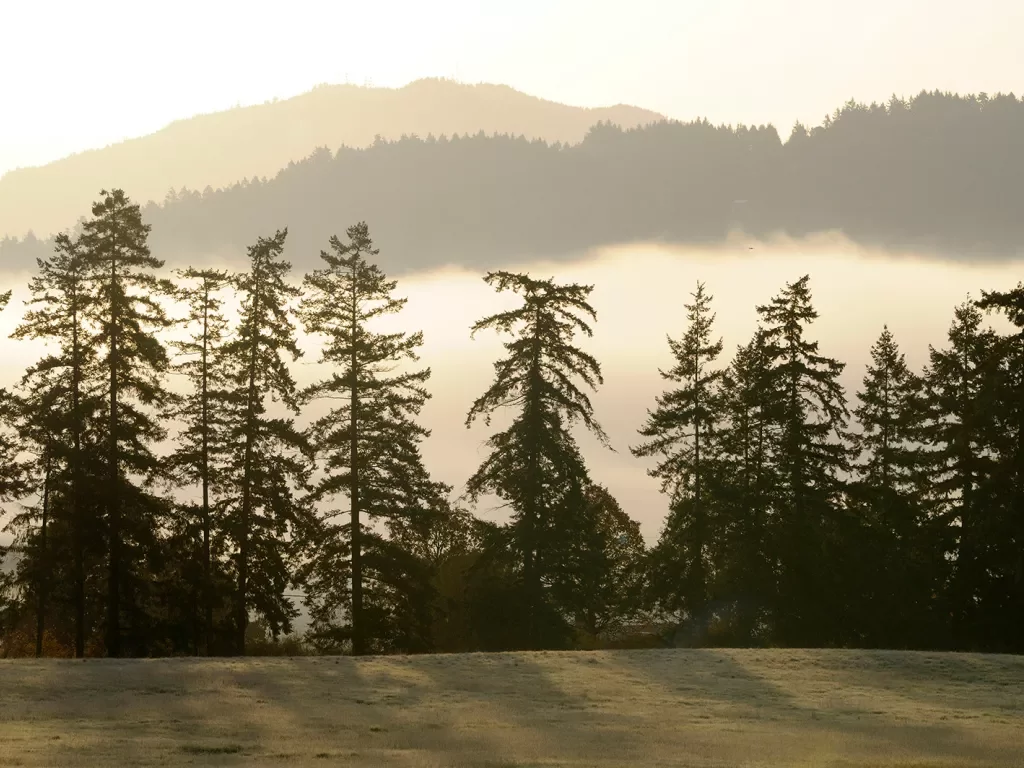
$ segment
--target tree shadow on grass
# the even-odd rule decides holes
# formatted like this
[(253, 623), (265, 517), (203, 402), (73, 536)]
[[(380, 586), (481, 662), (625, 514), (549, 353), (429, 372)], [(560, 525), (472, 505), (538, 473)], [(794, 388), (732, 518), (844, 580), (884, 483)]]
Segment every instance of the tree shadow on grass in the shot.
[[(238, 738), (238, 733), (227, 734), (194, 711), (193, 702), (211, 694), (219, 695), (219, 686), (202, 690), (202, 663), (186, 660), (121, 660), (91, 659), (87, 661), (53, 660), (20, 663), (15, 674), (7, 675), (8, 683), (0, 710), (0, 720), (5, 720), (5, 731), (24, 733), (31, 742), (12, 746), (23, 753), (15, 757), (27, 765), (114, 764), (135, 766), (162, 765), (193, 755), (242, 756), (253, 748), (254, 742)], [(14, 750), (5, 749), (6, 757)]]
[[(714, 717), (736, 720), (752, 728), (759, 723), (792, 733), (797, 752), (803, 739), (809, 749), (820, 743), (846, 744), (843, 749), (905, 759), (961, 759), (1004, 760), (1017, 753), (1012, 743), (996, 743), (956, 723), (912, 722), (913, 714), (901, 708), (888, 709), (898, 698), (914, 699), (914, 680), (924, 680), (925, 670), (911, 667), (906, 677), (900, 677), (905, 665), (872, 653), (839, 651), (766, 650), (748, 651), (693, 649), (610, 652), (605, 657), (631, 677), (657, 689), (664, 707), (679, 710), (696, 703)], [(880, 686), (884, 677), (890, 698), (884, 699)], [(902, 685), (906, 692), (894, 690)]]
[(436, 750), (453, 765), (482, 766), (547, 764), (553, 759), (581, 765), (645, 765), (646, 753), (635, 737), (642, 723), (627, 713), (609, 714), (592, 710), (587, 700), (568, 692), (551, 677), (551, 667), (558, 668), (572, 654), (518, 653), (443, 655), (418, 657), (408, 663), (418, 682), (410, 687), (405, 676), (395, 682), (403, 687), (403, 700), (394, 710), (411, 733), (417, 733), (417, 747)]

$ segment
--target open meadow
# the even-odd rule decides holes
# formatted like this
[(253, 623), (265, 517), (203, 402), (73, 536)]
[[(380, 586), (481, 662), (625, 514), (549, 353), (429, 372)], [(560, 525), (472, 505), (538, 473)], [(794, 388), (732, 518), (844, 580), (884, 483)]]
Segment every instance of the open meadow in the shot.
[(118, 660), (0, 660), (0, 765), (42, 766), (273, 765), (292, 766), (737, 766), (1024, 766), (1024, 657), (986, 655), (828, 650), (649, 650), (372, 657)]

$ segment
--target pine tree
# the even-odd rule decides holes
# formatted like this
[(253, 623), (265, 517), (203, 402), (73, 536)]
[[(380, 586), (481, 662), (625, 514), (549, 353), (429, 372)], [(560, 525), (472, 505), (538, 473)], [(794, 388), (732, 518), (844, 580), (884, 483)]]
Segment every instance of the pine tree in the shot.
[(899, 349), (889, 329), (886, 325), (870, 352), (872, 361), (863, 380), (863, 389), (856, 395), (860, 404), (852, 411), (862, 429), (852, 440), (856, 455), (862, 460), (857, 469), (861, 479), (872, 487), (888, 493), (910, 493), (913, 489), (917, 454), (909, 447), (913, 440), (915, 423), (914, 398), (918, 383), (906, 364), (905, 356)]
[[(32, 486), (31, 470), (23, 464), (19, 456), (24, 446), (17, 428), (21, 409), (21, 404), (16, 396), (4, 389), (0, 389), (0, 504), (23, 496)], [(42, 594), (41, 588), (46, 580), (46, 574), (42, 566), (46, 554), (29, 550), (29, 558), (22, 558), (20, 571), (25, 572), (25, 560), (29, 559), (41, 567), (27, 569), (29, 572), (23, 582), (27, 582), (33, 594)], [(0, 599), (10, 585), (11, 578), (0, 572)], [(9, 532), (16, 532), (23, 516), (19, 516), (4, 529)], [(0, 294), (0, 312), (6, 307), (10, 297), (9, 293)], [(5, 562), (8, 548), (0, 546), (0, 566)], [(8, 605), (3, 613), (11, 613), (12, 606)], [(0, 508), (0, 520), (5, 516)], [(24, 543), (16, 538), (15, 544)], [(46, 537), (44, 525), (42, 536)], [(0, 608), (6, 607), (0, 602)]]
[[(17, 416), (18, 403), (16, 398), (6, 390), (0, 388), (0, 501), (5, 501), (24, 491), (25, 485), (24, 468), (17, 458), (21, 447), (13, 427)], [(11, 291), (0, 294), (0, 312), (5, 309), (11, 297)]]
[(945, 592), (952, 617), (952, 643), (959, 649), (973, 648), (983, 635), (977, 608), (988, 585), (985, 561), (988, 504), (984, 494), (995, 470), (996, 461), (992, 446), (995, 410), (992, 395), (992, 368), (997, 340), (993, 330), (982, 327), (982, 313), (973, 302), (967, 301), (956, 308), (948, 336), (949, 346), (943, 350), (929, 346), (929, 364), (923, 375), (924, 380), (922, 440), (926, 447), (927, 493), (924, 498), (930, 513), (944, 525), (948, 538), (946, 550), (953, 564), (951, 579)]
[(994, 619), (1000, 624), (996, 632), (1004, 649), (1019, 653), (1024, 651), (1024, 283), (1018, 283), (1016, 288), (1003, 292), (983, 292), (977, 307), (988, 312), (995, 311), (1005, 316), (1012, 326), (1012, 330), (998, 338), (995, 353), (998, 364), (995, 368), (993, 436), (998, 456), (990, 484), (993, 511), (988, 533), (992, 549), (989, 565), (991, 572), (998, 575), (1001, 608), (993, 607)]
[(300, 358), (288, 303), (300, 294), (299, 289), (285, 281), (291, 265), (281, 258), (288, 231), (284, 229), (248, 248), (249, 270), (238, 278), (235, 286), (241, 294), (241, 313), (237, 333), (223, 346), (230, 408), (225, 440), (230, 450), (223, 468), (221, 497), (218, 504), (226, 539), (233, 545), (236, 586), (233, 607), (235, 652), (243, 654), (250, 608), (263, 618), (274, 635), (289, 630), (296, 610), (283, 593), (293, 578), (294, 532), (303, 519), (294, 492), (304, 484), (308, 473), (307, 443), (288, 415), (275, 416), (268, 412), (268, 402), (278, 402), (294, 414), (298, 411), (297, 389), (284, 357)]
[(723, 348), (721, 340), (714, 341), (711, 334), (715, 316), (710, 309), (712, 297), (705, 292), (704, 283), (698, 283), (692, 304), (686, 304), (688, 329), (679, 341), (667, 338), (675, 363), (669, 371), (660, 371), (662, 378), (678, 386), (658, 396), (656, 408), (639, 431), (649, 441), (631, 449), (636, 457), (658, 456), (660, 461), (648, 474), (661, 480), (662, 492), (669, 495), (670, 512), (660, 540), (651, 556), (653, 601), (658, 608), (671, 613), (682, 612), (699, 623), (706, 623), (709, 600), (710, 558), (715, 534), (708, 488), (715, 457), (715, 432), (722, 417), (720, 388), (723, 372), (713, 368)]
[(52, 389), (30, 394), (37, 397), (3, 397), (0, 408), (8, 418), (15, 416), (22, 449), (30, 455), (25, 470), (27, 491), (35, 493), (39, 499), (39, 505), (24, 506), (21, 514), (15, 516), (4, 530), (15, 535), (15, 540), (22, 554), (19, 570), (25, 575), (23, 595), (35, 595), (36, 658), (42, 655), (46, 622), (57, 563), (58, 554), (54, 549), (51, 493), (59, 478), (59, 431), (64, 425), (60, 423), (63, 415), (56, 406)]
[(723, 616), (726, 639), (739, 644), (763, 643), (771, 632), (771, 620), (777, 601), (777, 568), (769, 537), (770, 523), (776, 510), (779, 482), (772, 459), (776, 430), (773, 423), (774, 395), (770, 388), (770, 365), (764, 330), (759, 327), (749, 343), (738, 347), (733, 360), (723, 376), (721, 390), (722, 424), (717, 433), (718, 454), (710, 480), (710, 490), (718, 511), (717, 541), (711, 555), (716, 577), (717, 611)]
[(187, 377), (191, 391), (167, 416), (184, 421), (184, 427), (177, 437), (177, 447), (169, 462), (169, 468), (182, 482), (199, 485), (202, 497), (198, 511), (202, 534), (202, 595), (203, 617), (202, 643), (205, 653), (209, 655), (212, 644), (214, 601), (213, 522), (211, 494), (218, 481), (218, 470), (227, 450), (225, 430), (228, 421), (226, 381), (222, 351), (226, 336), (227, 322), (223, 315), (223, 290), (231, 284), (230, 275), (225, 271), (188, 269), (178, 272), (179, 279), (191, 282), (187, 287), (179, 287), (175, 296), (188, 304), (187, 324), (194, 330), (189, 339), (172, 343), (181, 359), (174, 367), (177, 372)]
[[(381, 333), (372, 328), (378, 318), (399, 313), (407, 302), (392, 295), (397, 285), (368, 259), (378, 256), (364, 221), (347, 229), (348, 244), (332, 236), (329, 251), (320, 251), (326, 266), (307, 275), (300, 313), (307, 332), (326, 338), (320, 361), (333, 367), (330, 376), (310, 388), (307, 397), (342, 402), (311, 425), (311, 442), (324, 461), (323, 475), (314, 486), (311, 499), (322, 503), (343, 495), (348, 501), (348, 511), (332, 510), (323, 517), (312, 563), (306, 569), (316, 633), (328, 644), (348, 636), (355, 656), (381, 646), (385, 635), (394, 634), (394, 611), (387, 606), (397, 600), (412, 610), (410, 590), (424, 586), (414, 575), (425, 567), (395, 539), (385, 539), (371, 524), (382, 521), (388, 527), (413, 525), (440, 504), (440, 489), (431, 483), (422, 462), (419, 444), (430, 433), (414, 421), (429, 396), (424, 388), (430, 369), (396, 371), (405, 361), (416, 362), (423, 333)], [(336, 625), (337, 612), (347, 612), (350, 621), (347, 630)]]
[(523, 303), (517, 308), (483, 318), (472, 326), (472, 334), (488, 328), (514, 337), (503, 345), (509, 354), (495, 363), (495, 381), (473, 404), (466, 418), (467, 428), (481, 415), (488, 426), (495, 410), (511, 406), (519, 410), (509, 427), (489, 437), (490, 454), (466, 484), (471, 499), (492, 492), (512, 507), (511, 539), (524, 592), (525, 632), (527, 646), (534, 649), (545, 641), (540, 635), (541, 614), (550, 612), (543, 585), (557, 567), (559, 554), (569, 547), (564, 538), (569, 526), (558, 524), (565, 494), (575, 483), (584, 488), (590, 477), (569, 428), (580, 422), (607, 445), (607, 438), (594, 416), (592, 404), (575, 379), (592, 389), (603, 382), (599, 363), (590, 355), (572, 344), (575, 334), (593, 335), (586, 319), (596, 320), (596, 313), (587, 301), (593, 286), (554, 283), (553, 279), (539, 280), (503, 271), (488, 273), (483, 280), (500, 291), (510, 290), (523, 296)]
[(774, 461), (781, 483), (777, 523), (773, 524), (779, 569), (779, 603), (776, 616), (780, 638), (786, 643), (823, 642), (836, 628), (836, 617), (830, 613), (839, 586), (828, 568), (828, 549), (842, 500), (842, 475), (847, 471), (846, 424), (848, 417), (844, 393), (838, 379), (845, 364), (818, 354), (818, 343), (805, 338), (805, 328), (819, 316), (811, 303), (808, 275), (785, 287), (770, 303), (757, 308), (764, 331), (767, 359), (766, 382), (771, 400), (769, 417), (777, 427)]
[(856, 481), (849, 486), (849, 503), (857, 512), (861, 530), (848, 532), (860, 539), (844, 541), (844, 559), (852, 564), (847, 577), (859, 584), (859, 605), (849, 623), (858, 626), (858, 642), (895, 648), (910, 642), (922, 647), (935, 637), (935, 627), (930, 623), (931, 603), (930, 594), (931, 580), (940, 574), (932, 557), (936, 551), (933, 529), (917, 500), (921, 488), (920, 455), (915, 443), (919, 433), (918, 379), (910, 370), (889, 329), (885, 327), (871, 351), (871, 359), (858, 396), (859, 404), (853, 411), (862, 431), (851, 435), (852, 449), (859, 462), (854, 466)]
[[(92, 206), (92, 219), (85, 222), (78, 245), (95, 298), (86, 309), (97, 328), (95, 343), (102, 351), (107, 378), (106, 447), (106, 524), (108, 540), (108, 598), (106, 622), (106, 652), (113, 657), (122, 655), (121, 607), (122, 591), (133, 592), (145, 582), (134, 577), (135, 553), (125, 534), (141, 545), (157, 527), (157, 521), (148, 519), (147, 505), (136, 506), (134, 501), (141, 501), (129, 480), (130, 475), (146, 477), (159, 469), (160, 461), (150, 446), (165, 437), (165, 431), (153, 411), (166, 405), (167, 395), (163, 382), (169, 361), (165, 347), (154, 333), (171, 325), (160, 302), (161, 295), (169, 295), (174, 287), (154, 274), (164, 263), (151, 255), (147, 243), (150, 227), (143, 223), (139, 205), (131, 202), (122, 190), (100, 191), (102, 199)], [(129, 584), (122, 584), (122, 576), (130, 577)]]
[(12, 335), (13, 339), (36, 339), (56, 345), (57, 349), (28, 370), (22, 380), (23, 396), (34, 421), (46, 426), (41, 431), (49, 443), (46, 451), (51, 457), (52, 488), (60, 477), (66, 491), (53, 500), (65, 504), (73, 561), (74, 645), (76, 657), (84, 656), (88, 628), (86, 612), (86, 579), (95, 532), (94, 488), (87, 487), (93, 474), (86, 466), (95, 464), (86, 457), (94, 454), (88, 450), (99, 407), (96, 385), (100, 362), (86, 321), (94, 305), (94, 298), (87, 281), (87, 266), (78, 243), (66, 234), (56, 236), (53, 256), (38, 260), (39, 273), (30, 281), (29, 309)]

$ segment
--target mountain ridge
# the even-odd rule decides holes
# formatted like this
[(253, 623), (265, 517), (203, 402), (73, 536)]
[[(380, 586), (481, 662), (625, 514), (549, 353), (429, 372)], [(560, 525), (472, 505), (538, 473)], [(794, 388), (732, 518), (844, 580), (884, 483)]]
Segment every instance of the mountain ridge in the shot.
[(506, 85), (457, 83), (443, 78), (420, 79), (399, 88), (372, 88), (347, 84), (323, 84), (297, 96), (181, 118), (150, 134), (69, 155), (45, 165), (11, 170), (0, 177), (0, 235), (22, 235), (30, 230), (42, 238), (73, 225), (86, 211), (100, 189), (112, 185), (129, 189), (138, 201), (161, 201), (169, 190), (226, 187), (243, 179), (273, 176), (291, 161), (300, 161), (321, 145), (329, 148), (370, 146), (376, 137), (398, 140), (402, 135), (507, 133), (554, 142), (579, 142), (597, 122), (608, 122), (628, 128), (666, 119), (658, 113), (629, 105), (590, 108), (571, 106), (526, 94)]

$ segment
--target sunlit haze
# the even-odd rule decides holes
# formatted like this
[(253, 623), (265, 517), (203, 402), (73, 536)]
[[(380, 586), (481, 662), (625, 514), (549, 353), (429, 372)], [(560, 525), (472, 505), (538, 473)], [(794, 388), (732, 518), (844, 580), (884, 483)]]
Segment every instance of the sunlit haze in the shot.
[(509, 7), (489, 2), (227, 2), (73, 2), (1, 0), (0, 5), (0, 171), (50, 162), (70, 153), (149, 133), (178, 118), (296, 95), (324, 82), (396, 87), (423, 77), (450, 77), (466, 82), (502, 83), (540, 97), (580, 106), (632, 103), (681, 120), (703, 116), (715, 122), (774, 123), (785, 137), (795, 119), (814, 124), (850, 97), (867, 102), (934, 89), (962, 92), (1022, 91), (1024, 5), (1016, 0), (871, 0), (844, 4), (794, 0), (637, 0), (627, 3), (592, 0), (524, 0)]
[[(656, 480), (645, 475), (650, 463), (633, 457), (628, 447), (641, 441), (636, 432), (666, 385), (657, 372), (673, 365), (665, 334), (678, 338), (685, 330), (685, 304), (700, 279), (714, 297), (715, 331), (726, 344), (720, 363), (727, 366), (737, 346), (748, 342), (757, 325), (756, 305), (765, 304), (788, 283), (808, 273), (819, 318), (810, 328), (810, 336), (820, 341), (822, 353), (848, 363), (841, 380), (851, 402), (861, 385), (871, 348), (886, 323), (916, 371), (928, 362), (928, 344), (944, 348), (954, 307), (982, 290), (997, 290), (1019, 278), (1020, 264), (960, 264), (857, 248), (837, 237), (818, 237), (805, 240), (758, 243), (751, 252), (746, 243), (703, 249), (637, 245), (596, 250), (578, 262), (511, 264), (509, 269), (594, 285), (593, 304), (598, 314), (593, 338), (581, 344), (601, 361), (606, 382), (593, 397), (597, 417), (610, 436), (612, 452), (583, 432), (578, 433), (592, 475), (607, 485), (629, 514), (640, 523), (647, 542), (655, 542), (668, 506)], [(515, 305), (514, 295), (495, 295), (475, 270), (445, 270), (401, 277), (395, 295), (409, 298), (402, 313), (383, 319), (382, 330), (423, 329), (425, 340), (421, 362), (433, 370), (428, 386), (432, 396), (423, 413), (423, 424), (433, 432), (423, 447), (426, 468), (461, 494), (465, 481), (487, 454), (483, 444), (492, 431), (480, 424), (468, 430), (463, 423), (467, 410), (493, 377), (492, 362), (502, 355), (502, 339), (487, 331), (470, 340), (470, 326), (481, 317)], [(0, 386), (10, 386), (20, 371), (39, 357), (40, 347), (28, 342), (10, 342), (6, 348), (6, 372), (0, 375)], [(299, 385), (309, 384), (326, 371), (316, 364), (316, 342), (304, 336), (300, 344), (307, 353), (293, 368)], [(4, 338), (18, 321), (27, 280), (16, 276), (6, 286), (14, 289), (14, 302), (0, 318), (0, 333)], [(477, 511), (484, 519), (505, 520), (507, 514), (484, 503)], [(317, 406), (305, 408), (300, 420), (304, 424), (320, 414)], [(999, 317), (993, 317), (993, 327), (1004, 328)], [(505, 426), (499, 415), (494, 425)]]

